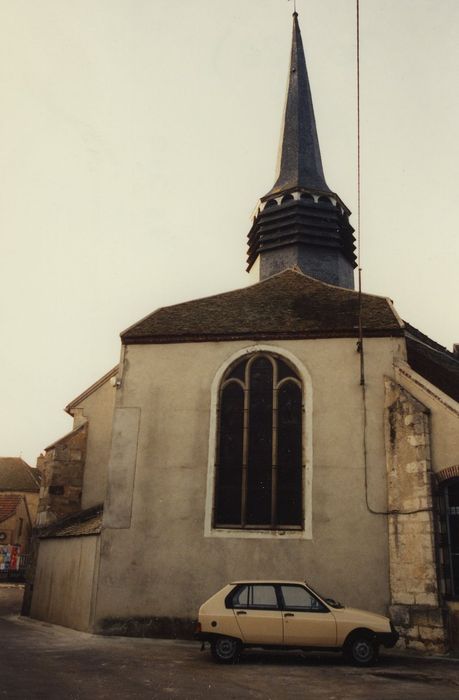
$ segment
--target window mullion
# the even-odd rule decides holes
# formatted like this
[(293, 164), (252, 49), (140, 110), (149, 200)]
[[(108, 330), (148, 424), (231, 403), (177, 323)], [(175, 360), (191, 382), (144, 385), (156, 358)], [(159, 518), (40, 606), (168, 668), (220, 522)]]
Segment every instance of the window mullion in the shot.
[(247, 365), (246, 372), (244, 394), (243, 428), (243, 453), (241, 494), (241, 526), (244, 527), (247, 521), (247, 488), (248, 476), (249, 432), (249, 368)]

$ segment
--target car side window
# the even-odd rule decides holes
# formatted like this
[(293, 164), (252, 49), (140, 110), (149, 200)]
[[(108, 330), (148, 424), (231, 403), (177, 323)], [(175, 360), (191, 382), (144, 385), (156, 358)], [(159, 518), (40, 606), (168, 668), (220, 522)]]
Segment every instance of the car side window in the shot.
[(258, 585), (243, 585), (238, 588), (232, 596), (231, 607), (235, 608), (275, 610), (279, 608), (275, 588), (273, 585), (262, 584)]
[(249, 586), (245, 585), (237, 589), (232, 598), (232, 608), (248, 608), (249, 592)]
[(250, 587), (249, 602), (249, 607), (259, 609), (278, 609), (278, 603), (275, 589), (273, 585), (254, 585)]
[(281, 589), (284, 602), (285, 608), (291, 610), (310, 612), (323, 612), (327, 611), (324, 605), (303, 587), (291, 585), (286, 586), (282, 585)]

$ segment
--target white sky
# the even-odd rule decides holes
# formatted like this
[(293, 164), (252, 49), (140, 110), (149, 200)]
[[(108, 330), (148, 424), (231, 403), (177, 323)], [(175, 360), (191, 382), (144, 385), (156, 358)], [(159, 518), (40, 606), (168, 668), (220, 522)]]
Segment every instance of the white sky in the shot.
[[(255, 203), (273, 184), (290, 49), (292, 3), (279, 0), (0, 0), (0, 157), (2, 172), (0, 195), (0, 288), (2, 389), (0, 393), (0, 455), (21, 454), (33, 465), (40, 450), (72, 427), (62, 407), (119, 361), (119, 332), (158, 307), (243, 286), (249, 282), (245, 270), (245, 241)], [(455, 0), (361, 0), (362, 186), (362, 247), (365, 291), (391, 296), (401, 316), (449, 348), (459, 337), (457, 305), (459, 138), (459, 2)], [(355, 0), (297, 0), (327, 182), (356, 213)]]

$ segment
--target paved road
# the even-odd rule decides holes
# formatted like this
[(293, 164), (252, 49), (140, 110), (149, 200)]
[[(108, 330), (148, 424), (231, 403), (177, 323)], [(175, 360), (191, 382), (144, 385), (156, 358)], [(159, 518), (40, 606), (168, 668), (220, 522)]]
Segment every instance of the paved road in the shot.
[(384, 656), (378, 665), (365, 671), (345, 665), (338, 655), (307, 655), (250, 652), (246, 654), (238, 665), (226, 667), (213, 664), (208, 652), (200, 653), (198, 644), (146, 639), (99, 637), (18, 617), (21, 589), (0, 586), (0, 700), (149, 700), (178, 698), (182, 700), (238, 700), (242, 699), (263, 700), (426, 700), (459, 700), (459, 661), (452, 661)]

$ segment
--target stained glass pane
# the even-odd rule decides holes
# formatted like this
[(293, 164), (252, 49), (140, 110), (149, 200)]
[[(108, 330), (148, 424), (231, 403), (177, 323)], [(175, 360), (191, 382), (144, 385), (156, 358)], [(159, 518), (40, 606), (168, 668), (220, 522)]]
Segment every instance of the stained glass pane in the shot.
[(282, 525), (300, 525), (302, 521), (302, 397), (301, 389), (294, 381), (286, 381), (278, 391), (278, 451), (277, 512), (277, 524)]
[(245, 358), (230, 369), (230, 373), (229, 371), (228, 377), (240, 379), (243, 382), (245, 378), (245, 369), (247, 362), (247, 358)]
[(284, 361), (278, 358), (277, 362), (278, 370), (278, 382), (288, 377), (297, 377), (296, 372)]
[(241, 494), (243, 450), (243, 425), (244, 393), (242, 388), (237, 382), (230, 382), (222, 391), (220, 413), (219, 450), (216, 473), (215, 525), (236, 524), (241, 524)]
[(265, 525), (270, 524), (271, 520), (272, 451), (272, 406), (273, 370), (271, 362), (265, 357), (260, 357), (254, 361), (250, 368), (250, 392), (249, 407), (250, 411), (249, 428), (247, 498), (247, 523)]

